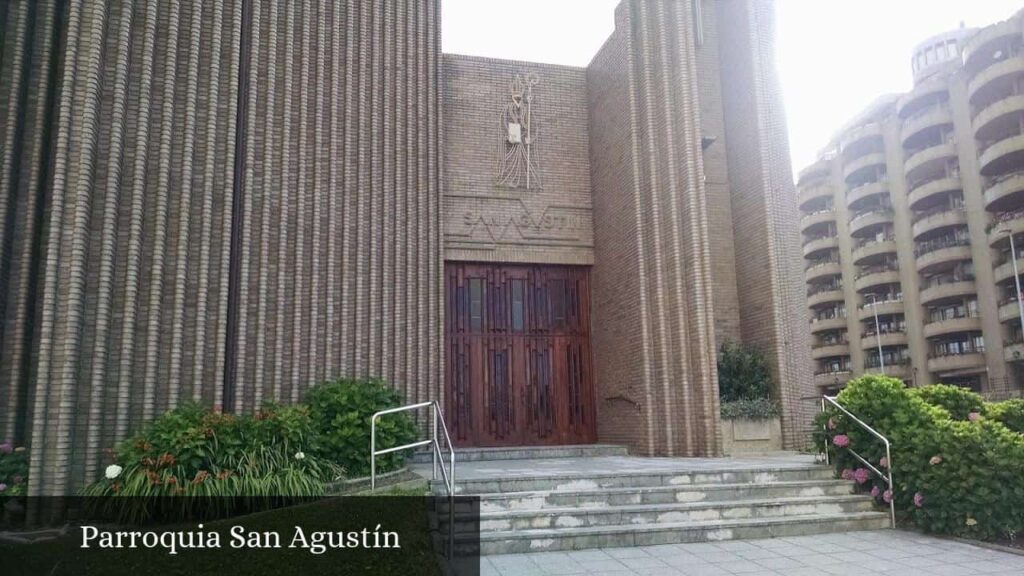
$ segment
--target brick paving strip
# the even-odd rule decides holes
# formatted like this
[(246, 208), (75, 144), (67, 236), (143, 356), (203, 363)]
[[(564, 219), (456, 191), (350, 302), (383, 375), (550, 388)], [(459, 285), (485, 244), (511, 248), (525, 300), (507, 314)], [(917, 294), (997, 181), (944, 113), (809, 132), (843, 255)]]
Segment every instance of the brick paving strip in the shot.
[(616, 576), (648, 575), (723, 576), (738, 574), (749, 576), (807, 576), (854, 575), (885, 573), (897, 576), (967, 576), (980, 575), (1019, 576), (1024, 574), (1024, 556), (902, 530), (880, 530), (754, 540), (540, 553), (485, 556), (481, 562), (481, 575), (488, 576), (566, 575), (578, 574)]

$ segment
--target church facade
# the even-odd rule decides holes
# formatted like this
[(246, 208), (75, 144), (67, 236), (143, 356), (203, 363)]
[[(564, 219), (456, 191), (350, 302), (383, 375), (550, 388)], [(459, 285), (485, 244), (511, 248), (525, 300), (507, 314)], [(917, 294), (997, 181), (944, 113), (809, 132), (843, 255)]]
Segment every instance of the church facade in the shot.
[(32, 494), (66, 494), (97, 476), (103, 451), (166, 409), (191, 399), (237, 412), (251, 411), (267, 400), (295, 402), (311, 384), (339, 376), (383, 378), (410, 402), (438, 399), (459, 446), (622, 443), (638, 454), (670, 456), (718, 455), (722, 452), (715, 351), (726, 339), (754, 344), (766, 351), (777, 378), (787, 446), (802, 445), (813, 409), (798, 222), (773, 50), (773, 6), (769, 0), (623, 0), (615, 12), (615, 30), (586, 68), (441, 54), (439, 0), (137, 2), (41, 0), (6, 4), (0, 65), (0, 199), (0, 315), (0, 436), (30, 447)]

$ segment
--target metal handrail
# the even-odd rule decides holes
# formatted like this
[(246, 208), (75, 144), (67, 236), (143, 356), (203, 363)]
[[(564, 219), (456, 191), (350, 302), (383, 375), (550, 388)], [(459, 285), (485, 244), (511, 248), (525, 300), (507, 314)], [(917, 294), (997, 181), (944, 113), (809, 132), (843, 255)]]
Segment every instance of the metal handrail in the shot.
[[(830, 405), (838, 409), (863, 429), (871, 434), (884, 443), (886, 452), (887, 472), (883, 473), (866, 459), (847, 446), (846, 450), (886, 482), (892, 495), (889, 503), (891, 524), (892, 528), (896, 529), (895, 506), (895, 487), (893, 482), (892, 473), (893, 464), (891, 456), (891, 444), (887, 438), (862, 421), (837, 402), (836, 397), (831, 397), (827, 395), (822, 395), (821, 411), (826, 412), (826, 404)], [(826, 434), (824, 449), (826, 463), (830, 463), (829, 454), (829, 445)], [(827, 423), (825, 427), (827, 433)]]
[[(454, 549), (454, 527), (455, 465), (456, 458), (454, 446), (451, 440), (439, 403), (435, 400), (378, 411), (371, 418), (371, 439), (370, 443), (371, 463), (371, 493), (376, 489), (376, 457), (385, 454), (431, 445), (432, 449), (432, 479), (437, 481), (439, 468), (447, 491), (449, 519), (448, 525), (449, 533), (447, 551), (448, 559), (452, 558)], [(432, 419), (430, 439), (411, 443), (400, 446), (377, 450), (376, 443), (376, 427), (378, 418), (385, 415), (422, 409), (432, 407), (431, 415)], [(443, 455), (438, 440), (438, 428), (439, 424), (448, 448), (450, 458), (449, 469), (445, 468)]]

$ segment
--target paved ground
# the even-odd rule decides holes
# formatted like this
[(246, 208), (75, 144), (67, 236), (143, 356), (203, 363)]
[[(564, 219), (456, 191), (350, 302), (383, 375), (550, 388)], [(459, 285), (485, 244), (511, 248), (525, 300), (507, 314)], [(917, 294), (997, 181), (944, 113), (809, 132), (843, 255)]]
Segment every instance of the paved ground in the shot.
[(748, 576), (778, 575), (783, 576), (853, 575), (868, 576), (881, 572), (898, 576), (964, 576), (979, 575), (1024, 576), (1024, 556), (1016, 555), (909, 532), (885, 530), (774, 539), (607, 549), (511, 555), (484, 556), (481, 567), (483, 576), (568, 575), (577, 574), (617, 576), (648, 575), (718, 576), (737, 574)]
[[(815, 460), (813, 455), (790, 452), (780, 452), (757, 456), (738, 456), (726, 458), (668, 458), (625, 456), (607, 456), (458, 462), (456, 468), (456, 480), (477, 479), (502, 479), (552, 475), (564, 476), (602, 474), (630, 474), (640, 472), (713, 472), (727, 470), (799, 469), (814, 466)], [(413, 465), (413, 470), (428, 477), (432, 468), (428, 462)]]

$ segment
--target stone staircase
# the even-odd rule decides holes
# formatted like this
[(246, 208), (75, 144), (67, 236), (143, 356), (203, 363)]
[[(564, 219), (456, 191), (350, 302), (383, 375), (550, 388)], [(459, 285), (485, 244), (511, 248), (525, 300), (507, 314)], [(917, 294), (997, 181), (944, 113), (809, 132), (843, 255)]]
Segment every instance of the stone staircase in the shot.
[[(459, 494), (480, 496), (480, 545), (482, 554), (497, 554), (761, 538), (885, 528), (889, 526), (888, 514), (876, 510), (870, 497), (851, 494), (851, 483), (833, 479), (829, 468), (806, 461), (759, 459), (681, 459), (629, 458), (619, 446), (594, 448), (599, 455), (558, 456), (558, 449), (517, 449), (519, 460), (496, 461), (470, 451), (458, 452), (463, 475), (456, 481)], [(455, 541), (473, 542), (476, 538), (465, 533)], [(456, 531), (463, 529), (457, 519)]]

